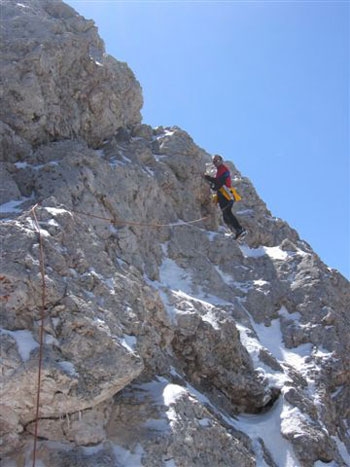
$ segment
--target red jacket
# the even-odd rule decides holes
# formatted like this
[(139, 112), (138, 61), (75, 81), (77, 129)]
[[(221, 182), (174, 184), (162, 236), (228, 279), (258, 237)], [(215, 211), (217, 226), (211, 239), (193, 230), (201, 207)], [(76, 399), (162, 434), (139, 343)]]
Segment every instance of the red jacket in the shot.
[(228, 201), (239, 201), (241, 198), (233, 186), (232, 188), (230, 172), (227, 166), (222, 163), (217, 169), (216, 176), (214, 177), (207, 175), (205, 177), (211, 184), (211, 188), (217, 192), (216, 199), (222, 209), (226, 207)]
[(231, 186), (231, 179), (230, 172), (227, 166), (223, 164), (222, 164), (217, 168), (217, 172), (215, 178), (215, 179), (218, 183), (218, 186), (222, 186), (225, 185), (230, 188)]

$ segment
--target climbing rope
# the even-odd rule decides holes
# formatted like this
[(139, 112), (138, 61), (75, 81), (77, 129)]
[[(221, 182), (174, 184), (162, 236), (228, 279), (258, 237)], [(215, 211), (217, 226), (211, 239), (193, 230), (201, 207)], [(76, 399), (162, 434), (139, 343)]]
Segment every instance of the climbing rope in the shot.
[(124, 225), (133, 226), (138, 226), (152, 228), (170, 227), (174, 227), (186, 225), (200, 222), (208, 218), (210, 216), (206, 216), (190, 221), (185, 221), (181, 223), (169, 223), (165, 224), (159, 223), (143, 223), (128, 221), (117, 219), (117, 220), (110, 218), (103, 217), (84, 212), (79, 211), (75, 210), (70, 210), (70, 212), (98, 219), (110, 222), (112, 224)]
[(38, 373), (37, 385), (36, 406), (35, 424), (34, 435), (33, 457), (33, 461), (32, 465), (35, 467), (38, 431), (40, 401), (41, 375), (42, 371), (43, 349), (44, 327), (45, 308), (46, 298), (46, 284), (45, 279), (44, 256), (43, 242), (39, 224), (36, 214), (35, 210), (38, 205), (37, 204), (31, 208), (30, 212), (32, 216), (35, 229), (38, 235), (39, 243), (39, 255), (40, 271), (42, 286), (41, 303), (40, 320), (39, 343), (39, 350)]
[[(36, 409), (34, 431), (34, 438), (32, 467), (35, 467), (36, 461), (37, 442), (38, 436), (39, 415), (40, 407), (41, 384), (42, 374), (43, 348), (44, 340), (44, 323), (46, 303), (46, 286), (45, 277), (44, 254), (43, 241), (40, 227), (36, 212), (39, 203), (36, 203), (29, 211), (30, 215), (32, 216), (34, 228), (38, 235), (39, 247), (39, 259), (42, 290), (41, 297), (40, 322), (39, 339), (38, 375), (37, 382)], [(194, 220), (180, 223), (170, 223), (166, 224), (158, 223), (145, 223), (117, 220), (75, 210), (71, 210), (70, 212), (77, 214), (99, 219), (113, 224), (133, 226), (139, 226), (151, 228), (174, 227), (192, 224), (200, 222), (208, 218), (210, 216), (205, 216)]]

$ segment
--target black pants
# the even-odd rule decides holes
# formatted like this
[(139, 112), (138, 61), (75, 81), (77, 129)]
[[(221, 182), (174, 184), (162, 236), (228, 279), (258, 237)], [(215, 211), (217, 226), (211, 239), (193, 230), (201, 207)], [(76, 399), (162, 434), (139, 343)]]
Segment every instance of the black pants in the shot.
[(224, 221), (230, 229), (230, 230), (235, 229), (233, 230), (238, 231), (242, 229), (242, 226), (232, 212), (232, 207), (234, 202), (231, 200), (227, 200), (224, 196), (220, 196), (220, 194), (219, 193), (218, 199), (219, 205), (222, 211)]

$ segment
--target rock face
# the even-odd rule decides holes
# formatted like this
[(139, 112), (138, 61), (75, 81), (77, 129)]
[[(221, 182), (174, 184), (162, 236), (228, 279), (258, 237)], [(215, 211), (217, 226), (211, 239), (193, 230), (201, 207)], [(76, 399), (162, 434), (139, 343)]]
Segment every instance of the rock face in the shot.
[(92, 21), (87, 21), (66, 4), (55, 0), (26, 0), (22, 2), (3, 0), (1, 4), (2, 27), (1, 36), (2, 53), (1, 66), (3, 81), (1, 118), (6, 139), (11, 139), (13, 129), (17, 138), (21, 137), (31, 144), (38, 145), (67, 138), (82, 138), (91, 145), (97, 145), (107, 138), (112, 136), (120, 128), (131, 126), (141, 121), (140, 110), (142, 106), (142, 97), (140, 87), (128, 66), (105, 54), (103, 44)]
[[(1, 1), (3, 19), (1, 128), (2, 132), (1, 203), (1, 351), (2, 361), (0, 405), (1, 454), (3, 467), (28, 465), (33, 455), (33, 434), (37, 431), (36, 460), (46, 467), (87, 466), (211, 467), (216, 466), (349, 466), (350, 372), (349, 282), (335, 270), (329, 269), (291, 227), (272, 216), (248, 180), (230, 163), (234, 183), (243, 198), (234, 210), (250, 234), (240, 245), (225, 233), (219, 212), (211, 202), (209, 188), (199, 175), (211, 157), (178, 127), (154, 129), (140, 121), (142, 101), (140, 86), (127, 66), (106, 55), (93, 23), (82, 18), (61, 1)], [(39, 416), (36, 421), (39, 359), (42, 355)]]

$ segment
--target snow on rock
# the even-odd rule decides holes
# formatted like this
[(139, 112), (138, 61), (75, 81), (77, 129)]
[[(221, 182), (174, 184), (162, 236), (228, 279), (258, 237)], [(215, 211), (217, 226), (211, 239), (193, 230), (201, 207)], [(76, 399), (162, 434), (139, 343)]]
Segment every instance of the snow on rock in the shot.
[[(140, 122), (141, 90), (128, 66), (107, 56), (93, 22), (85, 20), (64, 3), (45, 0), (26, 0), (2, 4), (6, 54), (4, 72), (8, 85), (0, 123), (1, 143), (5, 159), (1, 166), (1, 214), (2, 259), (0, 276), (2, 365), (0, 403), (1, 456), (4, 467), (31, 463), (35, 425), (40, 332), (43, 324), (44, 335), (38, 435), (37, 466), (62, 467), (66, 465), (199, 467), (225, 466), (294, 467), (347, 466), (350, 452), (349, 424), (350, 350), (349, 327), (350, 283), (336, 271), (329, 269), (289, 225), (272, 216), (248, 179), (228, 161), (237, 189), (242, 195), (237, 214), (250, 232), (240, 245), (224, 233), (220, 211), (211, 202), (209, 186), (199, 177), (212, 157), (195, 144), (191, 136), (178, 127), (154, 128)], [(33, 218), (32, 207), (39, 222), (40, 238)], [(43, 298), (46, 319), (40, 322)]]
[(0, 329), (0, 335), (8, 335), (12, 337), (16, 342), (17, 348), (22, 360), (23, 361), (27, 361), (30, 357), (31, 352), (39, 346), (38, 341), (34, 340), (32, 332), (25, 330), (11, 331), (4, 329)]
[(273, 407), (270, 411), (262, 415), (241, 415), (235, 424), (237, 428), (246, 433), (253, 441), (257, 457), (257, 465), (264, 467), (270, 465), (264, 458), (263, 445), (268, 449), (276, 465), (287, 467), (294, 467), (298, 465), (298, 461), (294, 453), (291, 445), (283, 436), (281, 432), (281, 424), (283, 420), (281, 416), (283, 408), (283, 402), (281, 398)]

